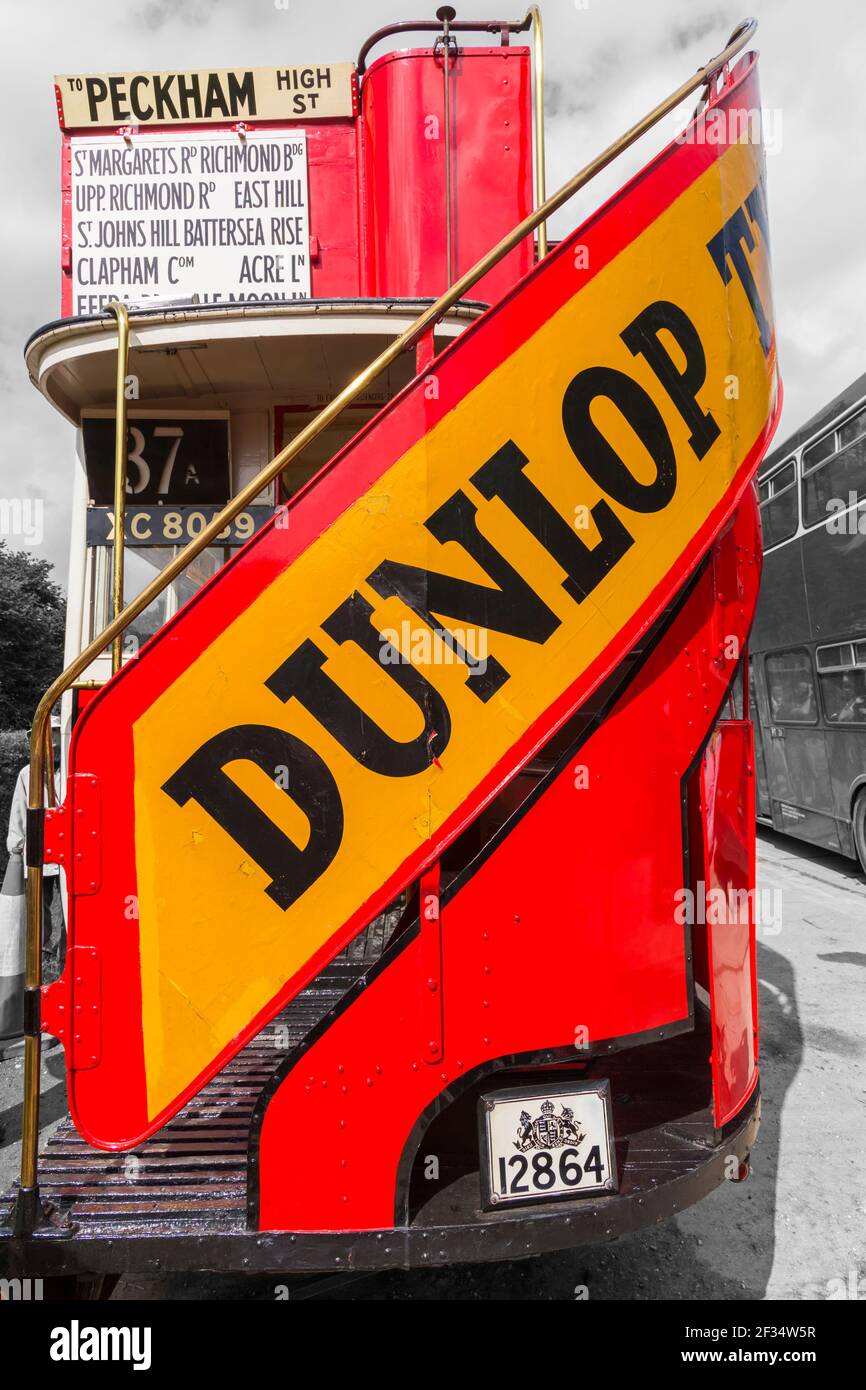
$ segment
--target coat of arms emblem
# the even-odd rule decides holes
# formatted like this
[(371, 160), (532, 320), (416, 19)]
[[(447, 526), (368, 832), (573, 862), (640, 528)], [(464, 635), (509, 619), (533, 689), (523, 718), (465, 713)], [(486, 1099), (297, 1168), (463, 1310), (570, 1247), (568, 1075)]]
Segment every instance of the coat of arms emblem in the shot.
[(573, 1110), (563, 1104), (560, 1115), (555, 1115), (555, 1105), (547, 1098), (541, 1105), (541, 1113), (533, 1120), (527, 1111), (521, 1112), (517, 1139), (514, 1146), (522, 1152), (534, 1149), (553, 1149), (569, 1145), (578, 1146), (586, 1135), (580, 1128), (580, 1122), (575, 1120)]

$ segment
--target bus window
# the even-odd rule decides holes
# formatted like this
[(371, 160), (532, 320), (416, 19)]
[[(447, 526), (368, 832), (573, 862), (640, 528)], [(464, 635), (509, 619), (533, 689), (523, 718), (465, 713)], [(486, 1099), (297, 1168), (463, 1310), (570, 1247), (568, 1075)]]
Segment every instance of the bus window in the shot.
[(766, 674), (772, 721), (781, 723), (813, 724), (817, 722), (817, 702), (811, 663), (808, 653), (804, 650), (792, 650), (766, 656)]
[(832, 723), (859, 724), (866, 723), (866, 641), (835, 644), (819, 648), (816, 653), (824, 709), (827, 720)]
[(833, 723), (862, 724), (866, 723), (866, 672), (862, 669), (853, 669), (849, 671), (821, 673), (820, 680), (824, 709), (827, 721)]
[(840, 441), (840, 447), (844, 447), (866, 434), (866, 409), (862, 409), (857, 415), (852, 417), (841, 426), (839, 431)]
[[(202, 552), (180, 576), (165, 590), (132, 622), (125, 635), (124, 655), (133, 655), (216, 571), (232, 553), (230, 548), (212, 547)], [(124, 604), (129, 604), (179, 552), (179, 547), (135, 547), (126, 545), (124, 555)], [(112, 551), (107, 547), (91, 547), (91, 640), (107, 623), (110, 616), (111, 594)]]
[(756, 765), (756, 812), (758, 817), (772, 821), (772, 809), (765, 743), (765, 726), (762, 720), (757, 688), (758, 670), (756, 661), (753, 657), (749, 661), (748, 684), (749, 699), (748, 712), (753, 724)]
[(816, 660), (819, 672), (850, 668), (854, 663), (854, 648), (851, 642), (825, 646), (817, 649)]
[(808, 526), (824, 523), (831, 517), (849, 506), (850, 502), (866, 495), (866, 434), (862, 434), (807, 474), (805, 471), (806, 454), (804, 454), (803, 501), (804, 524)]
[(759, 491), (764, 550), (768, 549), (796, 534), (798, 527), (798, 498), (796, 484), (796, 460), (789, 460), (768, 477), (760, 481)]
[[(284, 469), (280, 476), (280, 502), (287, 501), (354, 437), (364, 425), (370, 421), (382, 406), (378, 403), (358, 405), (345, 410), (342, 417), (310, 442), (298, 457)], [(307, 410), (291, 410), (287, 408), (278, 412), (278, 447), (283, 448), (308, 423), (312, 420), (320, 407)]]
[(810, 471), (834, 454), (836, 446), (835, 439), (835, 431), (830, 431), (828, 434), (804, 451), (802, 457), (804, 474)]

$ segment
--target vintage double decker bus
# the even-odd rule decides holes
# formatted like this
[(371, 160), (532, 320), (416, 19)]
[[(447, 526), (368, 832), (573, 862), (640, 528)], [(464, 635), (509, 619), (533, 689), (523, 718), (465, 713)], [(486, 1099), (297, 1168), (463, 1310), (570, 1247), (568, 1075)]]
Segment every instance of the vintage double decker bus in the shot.
[[(58, 77), (63, 173), (62, 317), (33, 334), (25, 353), (33, 384), (75, 429), (67, 668), (41, 701), (34, 726), (27, 856), (26, 1057), (21, 1182), (0, 1207), (3, 1272), (91, 1279), (131, 1270), (340, 1271), (517, 1257), (611, 1238), (678, 1212), (727, 1178), (744, 1178), (759, 1122), (754, 920), (754, 761), (744, 662), (762, 564), (755, 475), (775, 427), (779, 404), (756, 64), (747, 20), (720, 53), (551, 196), (545, 189), (542, 28), (536, 7), (520, 20), (460, 21), (447, 5), (433, 19), (379, 30), (352, 64)], [(691, 97), (698, 102), (649, 164), (554, 248), (546, 222), (580, 187)], [(67, 963), (58, 981), (41, 981), (42, 869), (60, 863), (67, 891)], [(39, 1147), (40, 1034), (63, 1041), (71, 1117)], [(59, 706), (66, 738), (63, 803), (43, 804), (45, 727)]]
[(782, 832), (856, 859), (866, 871), (866, 511), (866, 377), (861, 375), (765, 458), (758, 477), (765, 553), (763, 583), (751, 646), (750, 674), (756, 735), (757, 809), (758, 819)]

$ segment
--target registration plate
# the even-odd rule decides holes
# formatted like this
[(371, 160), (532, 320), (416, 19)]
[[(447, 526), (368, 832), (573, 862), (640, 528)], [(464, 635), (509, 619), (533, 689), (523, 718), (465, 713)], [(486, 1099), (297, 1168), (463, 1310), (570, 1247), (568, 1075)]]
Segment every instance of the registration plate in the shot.
[(524, 1087), (484, 1094), (479, 1101), (480, 1159), (483, 1204), (488, 1207), (607, 1194), (618, 1189), (609, 1080), (547, 1086)]

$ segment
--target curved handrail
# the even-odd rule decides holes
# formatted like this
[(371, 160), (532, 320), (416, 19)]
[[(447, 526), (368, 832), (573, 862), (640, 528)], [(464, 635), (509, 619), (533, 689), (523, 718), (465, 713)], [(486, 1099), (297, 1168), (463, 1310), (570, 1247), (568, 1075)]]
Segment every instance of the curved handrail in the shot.
[[(362, 77), (366, 71), (366, 59), (374, 46), (388, 37), (408, 33), (442, 33), (442, 23), (437, 11), (437, 20), (410, 20), (397, 22), (382, 27), (373, 33), (363, 44), (356, 62), (357, 73)], [(448, 18), (450, 32), (504, 34), (523, 33), (530, 27), (531, 19), (528, 14), (522, 21), (490, 20), (457, 20), (453, 13), (453, 7), (446, 7), (452, 11)]]
[[(757, 30), (757, 20), (745, 19), (733, 31), (726, 47), (536, 208), (418, 317), (414, 324), (391, 343), (268, 463), (121, 613), (117, 614), (52, 684), (39, 703), (34, 717), (31, 744), (28, 825), (25, 991), (38, 991), (41, 984), (42, 904), (42, 853), (33, 855), (39, 862), (31, 864), (31, 824), (36, 846), (42, 843), (40, 819), (44, 808), (44, 790), (46, 723), (54, 705), (96, 656), (117, 640), (126, 628), (219, 534), (246, 507), (405, 350), (412, 346), (494, 266), (620, 154), (676, 108), (691, 93), (707, 84), (744, 48)], [(28, 1007), (25, 1044), (19, 1224), (31, 1228), (37, 1214), (38, 1113), (41, 1040), (36, 1012)]]

